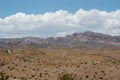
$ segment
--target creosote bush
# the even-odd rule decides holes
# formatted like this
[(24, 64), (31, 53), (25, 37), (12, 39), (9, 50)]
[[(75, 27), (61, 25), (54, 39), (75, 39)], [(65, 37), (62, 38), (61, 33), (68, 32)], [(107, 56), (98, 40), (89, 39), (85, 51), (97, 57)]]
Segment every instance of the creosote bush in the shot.
[(23, 77), (19, 80), (27, 80), (27, 78)]
[(60, 73), (62, 74), (58, 74), (58, 76), (57, 80), (75, 80), (76, 75), (75, 74), (65, 73)]
[(0, 80), (8, 80), (9, 78), (9, 76), (7, 75), (4, 74), (6, 73), (0, 73)]

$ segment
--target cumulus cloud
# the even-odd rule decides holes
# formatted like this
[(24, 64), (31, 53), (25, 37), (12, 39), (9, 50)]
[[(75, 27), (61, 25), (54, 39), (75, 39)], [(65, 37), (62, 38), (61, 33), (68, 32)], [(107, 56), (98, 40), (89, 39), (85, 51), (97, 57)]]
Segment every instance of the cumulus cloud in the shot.
[(105, 33), (113, 35), (120, 35), (120, 10), (113, 11), (109, 12), (104, 11), (100, 11), (96, 9), (89, 10), (89, 11), (81, 9), (75, 12), (76, 13), (71, 13), (65, 10), (61, 10), (54, 12), (47, 12), (43, 14), (33, 15), (35, 14), (27, 14), (20, 12), (17, 13), (13, 15), (6, 17), (2, 19), (0, 17), (0, 37), (17, 37), (34, 36), (40, 37), (57, 36), (64, 36), (69, 33), (76, 32), (92, 31), (97, 32)]

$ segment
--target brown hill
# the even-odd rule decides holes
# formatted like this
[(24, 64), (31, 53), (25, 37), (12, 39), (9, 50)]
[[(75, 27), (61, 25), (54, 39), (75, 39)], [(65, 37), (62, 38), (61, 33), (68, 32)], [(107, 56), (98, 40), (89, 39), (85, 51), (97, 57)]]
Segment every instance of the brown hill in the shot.
[(119, 50), (120, 46), (120, 36), (114, 36), (98, 33), (87, 31), (88, 32), (80, 33), (75, 33), (71, 35), (67, 35), (66, 37), (53, 37), (43, 38), (33, 37), (17, 38), (10, 38), (0, 39), (0, 48), (7, 48), (9, 49), (18, 47), (23, 46), (30, 46), (44, 48), (64, 48), (62, 47), (67, 48), (80, 48), (95, 49), (111, 48), (115, 48), (113, 49), (118, 48)]
[[(60, 49), (51, 49), (33, 48), (28, 47), (20, 48), (21, 47), (11, 50), (12, 53), (10, 54), (5, 50), (1, 50), (0, 53), (1, 58), (0, 59), (0, 73), (4, 73), (4, 74), (9, 76), (9, 80), (59, 80), (59, 78), (60, 75), (69, 74), (71, 75), (73, 79), (71, 80), (119, 80), (120, 78), (120, 50), (97, 50), (76, 49), (72, 48)], [(60, 79), (60, 80), (64, 80), (65, 79)], [(68, 76), (70, 75), (66, 75)], [(68, 78), (67, 80), (69, 80)]]

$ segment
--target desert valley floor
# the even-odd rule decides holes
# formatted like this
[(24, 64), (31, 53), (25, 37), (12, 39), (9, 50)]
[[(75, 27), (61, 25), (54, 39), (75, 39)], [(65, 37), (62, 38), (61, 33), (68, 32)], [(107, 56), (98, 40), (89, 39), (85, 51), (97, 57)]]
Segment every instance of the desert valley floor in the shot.
[[(7, 80), (120, 80), (120, 50), (118, 49), (107, 49), (97, 50), (91, 49), (93, 50), (71, 48), (55, 49), (51, 49), (35, 48), (27, 47), (23, 47), (21, 48), (16, 48), (11, 50), (1, 49), (0, 52), (0, 75), (2, 75), (1, 77), (7, 78), (10, 78)], [(70, 79), (65, 79), (63, 78), (67, 77)], [(0, 79), (0, 80), (4, 80), (2, 79)]]

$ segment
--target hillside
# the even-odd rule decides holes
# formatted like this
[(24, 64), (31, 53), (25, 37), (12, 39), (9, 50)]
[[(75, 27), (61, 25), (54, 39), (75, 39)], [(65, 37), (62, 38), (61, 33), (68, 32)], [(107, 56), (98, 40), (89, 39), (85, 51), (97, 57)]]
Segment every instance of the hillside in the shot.
[(64, 37), (52, 37), (44, 38), (32, 37), (16, 38), (10, 38), (0, 39), (0, 48), (4, 48), (2, 49), (6, 48), (8, 49), (24, 46), (29, 46), (33, 47), (46, 48), (64, 48), (62, 47), (67, 48), (79, 48), (94, 49), (106, 49), (104, 48), (119, 49), (120, 47), (120, 36), (114, 36), (98, 33), (87, 31), (88, 32), (80, 33), (75, 33), (71, 35), (68, 35)]
[(9, 53), (5, 50), (1, 50), (0, 53), (1, 58), (0, 59), (0, 73), (4, 73), (4, 74), (9, 76), (9, 80), (59, 80), (59, 75), (68, 74), (70, 74), (75, 77), (74, 78), (73, 80), (119, 80), (120, 78), (120, 50), (105, 50), (107, 49), (100, 51), (102, 50), (95, 50), (77, 49), (73, 48), (57, 49), (49, 49), (35, 48), (26, 47), (22, 48), (17, 48), (10, 51), (13, 53), (7, 54)]
[(0, 80), (3, 80), (3, 78), (7, 80), (120, 80), (120, 36), (114, 36), (98, 33), (91, 32), (87, 31), (88, 32), (80, 33), (75, 33), (71, 35), (68, 35), (64, 37), (55, 37), (41, 38), (35, 37), (15, 38), (10, 38), (0, 39)]

